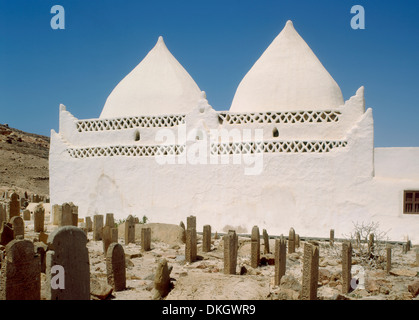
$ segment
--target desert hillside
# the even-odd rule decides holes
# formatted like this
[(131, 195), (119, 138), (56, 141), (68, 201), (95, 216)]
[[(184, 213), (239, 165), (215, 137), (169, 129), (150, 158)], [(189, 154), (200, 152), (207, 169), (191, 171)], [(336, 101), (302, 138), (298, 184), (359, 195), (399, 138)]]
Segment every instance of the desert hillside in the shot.
[(28, 194), (49, 195), (49, 171), (48, 167), (49, 145), (49, 137), (28, 133), (15, 129), (11, 128), (6, 125), (0, 124), (0, 192), (13, 189), (19, 193), (27, 191)]

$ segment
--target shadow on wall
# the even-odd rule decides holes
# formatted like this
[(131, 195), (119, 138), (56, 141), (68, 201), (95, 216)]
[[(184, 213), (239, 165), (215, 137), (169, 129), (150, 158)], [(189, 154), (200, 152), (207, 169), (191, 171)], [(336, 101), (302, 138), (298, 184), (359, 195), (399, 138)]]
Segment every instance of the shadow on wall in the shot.
[(99, 178), (96, 184), (94, 191), (89, 195), (89, 199), (88, 214), (102, 214), (111, 212), (114, 213), (118, 213), (114, 210), (120, 211), (123, 207), (123, 197), (116, 182), (107, 175), (102, 173)]

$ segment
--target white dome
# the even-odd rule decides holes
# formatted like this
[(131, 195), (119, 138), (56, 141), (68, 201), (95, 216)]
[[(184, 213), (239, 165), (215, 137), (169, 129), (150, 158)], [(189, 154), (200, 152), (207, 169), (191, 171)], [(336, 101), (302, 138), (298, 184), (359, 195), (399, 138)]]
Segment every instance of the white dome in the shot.
[(107, 99), (101, 114), (99, 118), (106, 118), (136, 116), (144, 116), (168, 114), (180, 114), (188, 112), (197, 105), (201, 97), (201, 92), (199, 88), (192, 78), (170, 52), (167, 48), (162, 37), (159, 37), (156, 45), (138, 65), (116, 86)]
[(292, 22), (288, 21), (283, 29), (253, 66), (240, 83), (234, 97), (230, 110), (232, 112), (256, 112), (279, 111), (316, 110), (332, 108), (336, 108), (344, 103), (340, 88), (309, 47), (294, 28)]

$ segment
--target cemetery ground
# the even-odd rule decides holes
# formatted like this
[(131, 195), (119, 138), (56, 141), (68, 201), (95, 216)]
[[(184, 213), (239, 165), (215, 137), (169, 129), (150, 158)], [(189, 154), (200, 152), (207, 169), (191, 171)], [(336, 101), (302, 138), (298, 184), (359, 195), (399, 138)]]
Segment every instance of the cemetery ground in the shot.
[[(102, 241), (93, 241), (93, 232), (87, 232), (91, 285), (91, 299), (140, 300), (151, 300), (156, 298), (155, 277), (159, 262), (164, 258), (169, 263), (171, 290), (163, 299), (170, 300), (300, 300), (302, 287), (304, 250), (307, 239), (302, 237), (293, 254), (288, 252), (288, 241), (287, 246), (285, 275), (281, 277), (280, 285), (275, 285), (275, 236), (270, 235), (269, 243), (270, 253), (264, 253), (265, 246), (261, 235), (259, 244), (260, 258), (258, 267), (252, 267), (252, 242), (250, 236), (238, 235), (238, 245), (236, 275), (224, 274), (224, 247), (223, 234), (216, 237), (214, 230), (211, 237), (211, 251), (202, 252), (203, 235), (198, 229), (197, 240), (197, 252), (196, 261), (189, 263), (185, 257), (185, 241), (181, 226), (153, 223), (144, 225), (136, 223), (135, 228), (135, 243), (125, 244), (124, 223), (118, 226), (118, 241), (125, 251), (126, 275), (126, 290), (114, 291), (107, 283), (106, 261)], [(392, 244), (391, 269), (387, 274), (385, 262), (376, 267), (360, 266), (361, 261), (352, 255), (352, 278), (357, 279), (356, 289), (344, 294), (342, 290), (343, 283), (341, 253), (343, 243), (336, 240), (333, 245), (327, 239), (315, 241), (319, 250), (317, 292), (317, 300), (419, 300), (419, 291), (418, 278), (419, 267), (417, 263), (416, 246), (407, 251), (399, 244)], [(151, 251), (143, 251), (141, 246), (140, 229), (148, 226), (152, 229)], [(38, 242), (41, 234), (34, 231), (33, 220), (25, 221), (25, 239)], [(41, 299), (46, 299), (46, 276), (41, 272)], [(50, 224), (46, 215), (45, 234), (49, 234), (58, 226)], [(356, 246), (352, 249), (356, 252)]]

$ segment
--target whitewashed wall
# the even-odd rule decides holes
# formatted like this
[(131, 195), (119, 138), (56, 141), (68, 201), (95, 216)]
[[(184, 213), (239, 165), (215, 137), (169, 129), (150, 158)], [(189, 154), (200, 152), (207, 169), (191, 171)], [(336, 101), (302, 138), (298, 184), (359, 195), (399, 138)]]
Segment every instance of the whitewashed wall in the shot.
[[(382, 230), (388, 230), (391, 240), (405, 240), (407, 236), (414, 242), (419, 242), (419, 215), (402, 215), (403, 189), (419, 188), (419, 169), (412, 179), (405, 179), (405, 173), (395, 170), (393, 160), (385, 164), (386, 153), (373, 148), (373, 118), (371, 109), (365, 110), (363, 87), (345, 105), (337, 109), (342, 113), (338, 122), (283, 124), (252, 124), (238, 125), (219, 123), (218, 116), (204, 98), (190, 114), (185, 115), (186, 130), (199, 129), (206, 135), (213, 129), (263, 129), (263, 141), (323, 140), (345, 141), (347, 146), (320, 153), (300, 152), (263, 153), (263, 171), (255, 176), (244, 174), (253, 164), (233, 164), (233, 156), (229, 156), (229, 164), (192, 164), (188, 161), (184, 164), (159, 164), (154, 157), (115, 156), (111, 157), (93, 157), (77, 159), (70, 156), (66, 149), (73, 148), (124, 145), (156, 145), (155, 137), (161, 128), (139, 128), (142, 140), (134, 142), (136, 128), (95, 132), (78, 132), (76, 124), (78, 120), (60, 106), (60, 132), (51, 131), (50, 168), (50, 189), (51, 205), (72, 201), (79, 206), (79, 217), (97, 214), (114, 213), (116, 219), (122, 219), (131, 214), (141, 217), (145, 215), (153, 222), (178, 223), (190, 215), (196, 215), (198, 230), (206, 224), (212, 225), (214, 231), (223, 232), (233, 228), (242, 233), (249, 233), (254, 225), (264, 228), (272, 235), (288, 234), (289, 228), (293, 227), (301, 236), (328, 237), (330, 228), (334, 228), (336, 237), (340, 237), (352, 230), (352, 222), (379, 221)], [(204, 141), (187, 141), (187, 153), (199, 147)], [(419, 147), (405, 153), (403, 148), (401, 154), (414, 157), (410, 162), (415, 163)], [(275, 126), (279, 132), (279, 138), (272, 138), (272, 131)], [(389, 153), (396, 162), (398, 150)], [(178, 134), (178, 127), (172, 127), (172, 131)], [(377, 167), (374, 171), (374, 154)], [(388, 167), (390, 177), (385, 176)], [(253, 158), (257, 163), (261, 159)]]

